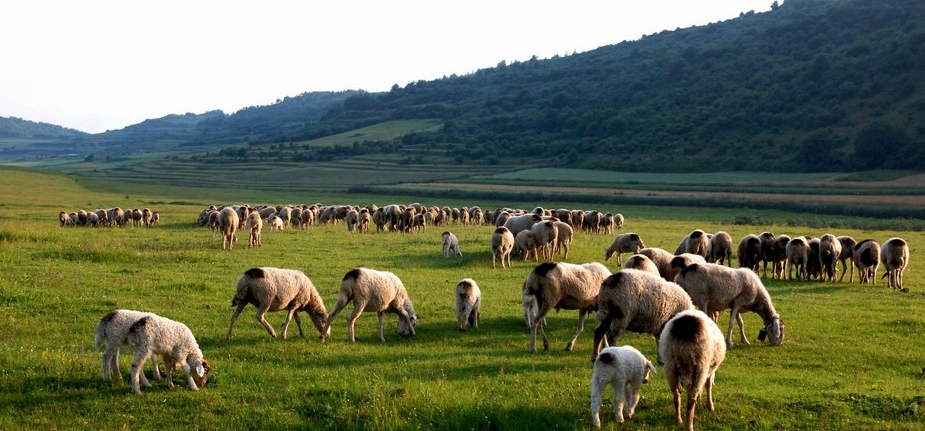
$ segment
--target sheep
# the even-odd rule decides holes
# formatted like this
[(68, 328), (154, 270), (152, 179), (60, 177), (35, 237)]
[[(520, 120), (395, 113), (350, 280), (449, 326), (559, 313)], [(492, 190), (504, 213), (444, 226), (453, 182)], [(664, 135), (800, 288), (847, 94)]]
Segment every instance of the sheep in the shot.
[[(775, 253), (774, 252), (776, 245), (776, 238), (773, 233), (765, 231), (759, 234), (760, 246), (761, 247), (760, 258), (763, 268), (763, 277), (767, 279), (767, 268), (769, 263), (773, 262)], [(773, 272), (773, 263), (772, 265), (772, 274)]]
[(231, 340), (233, 326), (243, 310), (250, 304), (257, 308), (256, 319), (274, 339), (278, 335), (264, 317), (267, 312), (287, 310), (287, 316), (282, 328), (282, 338), (285, 339), (290, 321), (294, 316), (301, 338), (304, 334), (298, 312), (305, 311), (321, 335), (321, 341), (324, 342), (330, 334), (328, 330), (323, 330), (327, 315), (323, 300), (312, 282), (302, 271), (270, 267), (258, 267), (246, 270), (237, 282), (236, 293), (231, 302), (231, 307), (236, 307), (231, 317), (225, 340)]
[(624, 225), (625, 219), (623, 215), (619, 213), (618, 213), (614, 215), (614, 226), (617, 230), (621, 230), (622, 229)]
[(674, 398), (676, 421), (678, 425), (683, 425), (681, 406), (681, 386), (683, 385), (687, 394), (687, 430), (693, 431), (694, 414), (697, 403), (702, 394), (706, 393), (708, 411), (715, 411), (712, 392), (716, 371), (726, 357), (727, 346), (723, 342), (722, 332), (708, 316), (699, 310), (687, 310), (677, 314), (666, 323), (659, 340), (659, 355), (664, 365), (663, 370), (670, 390)]
[(805, 238), (801, 237), (795, 237), (788, 242), (786, 246), (788, 280), (793, 279), (793, 272), (796, 268), (798, 278), (806, 279), (806, 262), (809, 246)]
[(600, 228), (604, 233), (612, 235), (614, 230), (613, 228), (615, 223), (615, 219), (613, 213), (605, 213), (602, 217), (601, 221)]
[(461, 257), (463, 256), (460, 249), (459, 241), (455, 234), (449, 231), (444, 231), (442, 234), (442, 249), (444, 258), (448, 258), (452, 256), (457, 257)]
[[(195, 391), (207, 384), (211, 369), (211, 365), (205, 360), (193, 334), (185, 324), (163, 317), (154, 315), (143, 317), (130, 326), (127, 335), (128, 344), (133, 348), (135, 354), (132, 363), (132, 389), (134, 393), (141, 394), (140, 385), (149, 386), (146, 380), (141, 380), (141, 370), (146, 361), (156, 355), (161, 355), (167, 365), (179, 364), (186, 376), (190, 389)], [(167, 366), (165, 383), (168, 389), (174, 386), (172, 376), (173, 366)]]
[(464, 332), (469, 326), (478, 329), (480, 322), (481, 293), (479, 287), (473, 279), (469, 278), (465, 278), (456, 285), (455, 307), (458, 323), (458, 329)]
[(504, 222), (503, 226), (509, 229), (514, 236), (521, 231), (529, 229), (535, 224), (543, 221), (542, 217), (533, 213), (523, 214), (524, 215), (513, 216), (509, 218)]
[(398, 333), (403, 337), (414, 336), (417, 319), (412, 302), (401, 280), (394, 273), (364, 268), (356, 268), (346, 273), (342, 281), (338, 300), (331, 312), (326, 320), (322, 333), (329, 333), (330, 327), (336, 317), (350, 301), (354, 301), (354, 307), (347, 319), (347, 334), (349, 343), (355, 343), (355, 336), (354, 325), (360, 314), (364, 311), (375, 311), (378, 315), (378, 337), (380, 342), (385, 342), (383, 317), (385, 312), (395, 313), (398, 317)]
[(648, 247), (650, 248), (645, 248), (639, 251), (638, 254), (648, 257), (655, 265), (660, 275), (668, 281), (674, 281), (667, 279), (668, 266), (675, 255), (666, 250), (655, 247)]
[(496, 268), (496, 258), (500, 257), (502, 268), (505, 268), (505, 262), (507, 263), (507, 267), (511, 267), (510, 256), (514, 246), (514, 236), (508, 228), (502, 226), (495, 229), (491, 237), (490, 245), (492, 256), (492, 268)]
[(144, 208), (142, 211), (142, 216), (141, 220), (143, 225), (146, 227), (150, 227), (153, 223), (153, 215), (152, 211), (148, 208)]
[(781, 234), (776, 238), (772, 256), (773, 261), (772, 270), (772, 279), (783, 279), (788, 260), (787, 247), (791, 239), (789, 235)]
[(806, 280), (822, 275), (822, 269), (820, 261), (820, 238), (810, 238), (807, 243), (808, 245), (806, 257), (804, 266), (805, 270)]
[(775, 309), (767, 290), (756, 273), (748, 268), (735, 269), (715, 264), (693, 264), (682, 270), (675, 280), (690, 296), (694, 304), (707, 314), (730, 309), (731, 313), (727, 332), (726, 341), (729, 348), (733, 346), (732, 337), (733, 325), (738, 321), (741, 343), (749, 344), (744, 331), (744, 324), (741, 316), (742, 312), (753, 311), (762, 318), (764, 326), (757, 337), (762, 342), (767, 334), (769, 338), (769, 344), (773, 346), (781, 345), (784, 338), (784, 323)]
[(739, 267), (749, 268), (757, 273), (761, 256), (761, 240), (757, 235), (749, 234), (743, 237), (740, 241), (737, 248), (737, 256), (739, 263)]
[(558, 254), (563, 250), (564, 250), (563, 260), (567, 260), (574, 233), (573, 228), (568, 223), (560, 221), (555, 222), (558, 230), (558, 234), (555, 247), (555, 253)]
[(247, 218), (245, 228), (249, 234), (248, 248), (255, 247), (261, 247), (262, 243), (261, 233), (263, 224), (262, 218), (260, 216), (258, 212), (251, 212)]
[(661, 276), (658, 268), (650, 258), (642, 254), (634, 254), (627, 259), (624, 265), (624, 269), (633, 269), (651, 272), (656, 275)]
[[(122, 309), (118, 309), (109, 312), (98, 321), (95, 332), (94, 342), (97, 350), (101, 348), (104, 341), (106, 342), (106, 348), (102, 355), (102, 372), (104, 380), (110, 381), (113, 374), (120, 379), (122, 378), (118, 360), (119, 353), (121, 346), (127, 345), (127, 339), (128, 331), (132, 324), (144, 317), (153, 316), (153, 313)], [(154, 370), (154, 377), (158, 380), (162, 379), (158, 365), (157, 356), (152, 358)], [(143, 375), (139, 377), (144, 379), (144, 385), (149, 385)]]
[(591, 210), (584, 213), (582, 228), (587, 232), (592, 233), (600, 233), (600, 230), (603, 218), (603, 214), (596, 210)]
[(552, 221), (546, 220), (535, 224), (529, 229), (533, 234), (537, 248), (543, 248), (543, 256), (546, 261), (552, 260), (558, 236), (558, 226)]
[(710, 237), (708, 248), (710, 251), (707, 261), (711, 263), (725, 264), (727, 266), (732, 266), (732, 239), (731, 235), (724, 231), (718, 231)]
[(615, 254), (616, 254), (617, 265), (622, 267), (622, 253), (627, 252), (634, 254), (639, 253), (645, 246), (640, 236), (635, 233), (625, 233), (617, 235), (609, 247), (605, 251), (605, 261)]
[(884, 266), (885, 272), (881, 278), (888, 278), (888, 287), (905, 291), (909, 291), (902, 284), (902, 279), (903, 273), (909, 261), (909, 248), (907, 242), (901, 238), (895, 237), (887, 240), (883, 245), (881, 249), (880, 260)]
[(538, 309), (530, 324), (531, 332), (530, 351), (536, 353), (536, 336), (538, 332), (542, 335), (544, 350), (549, 350), (549, 342), (544, 330), (543, 320), (552, 309), (579, 310), (578, 326), (575, 334), (566, 345), (565, 350), (571, 351), (583, 330), (586, 313), (596, 310), (598, 294), (603, 280), (610, 275), (610, 271), (602, 264), (595, 262), (580, 265), (561, 262), (545, 262), (535, 267), (524, 281), (522, 292), (522, 297), (535, 296)]
[(345, 217), (345, 222), (347, 231), (351, 233), (356, 233), (358, 229), (359, 221), (359, 212), (353, 209), (350, 209), (347, 213)]
[(854, 250), (857, 245), (857, 241), (853, 238), (849, 236), (840, 236), (836, 238), (841, 244), (841, 252), (838, 257), (839, 262), (842, 264), (842, 273), (839, 279), (840, 283), (843, 279), (846, 273), (850, 273), (849, 282), (853, 282), (853, 276), (854, 270), (848, 266), (848, 261), (851, 261), (853, 256)]
[(69, 226), (72, 225), (71, 219), (66, 211), (63, 211), (59, 212), (59, 222), (61, 227)]
[(226, 207), (219, 213), (218, 222), (218, 228), (222, 235), (222, 250), (226, 249), (226, 243), (229, 250), (233, 250), (234, 244), (236, 240), (236, 232), (239, 222), (238, 216), (234, 209), (230, 207)]
[(640, 352), (632, 346), (623, 346), (619, 347), (608, 347), (602, 350), (594, 362), (591, 380), (591, 412), (593, 425), (597, 428), (601, 428), (600, 411), (602, 400), (602, 394), (608, 384), (612, 385), (613, 395), (612, 403), (617, 423), (624, 423), (624, 418), (632, 419), (639, 400), (639, 391), (642, 384), (648, 383), (650, 374), (656, 374), (656, 370), (653, 364)]
[(623, 331), (652, 334), (657, 342), (662, 325), (672, 316), (681, 311), (690, 309), (694, 306), (688, 294), (677, 284), (667, 281), (651, 272), (629, 269), (624, 269), (605, 279), (601, 284), (598, 298), (596, 319), (599, 323), (594, 332), (594, 341), (591, 357), (594, 361), (606, 334), (609, 345), (616, 345)]
[(669, 264), (666, 279), (673, 281), (680, 272), (689, 265), (696, 263), (707, 263), (706, 259), (697, 254), (689, 253), (682, 253), (674, 257)]
[(674, 255), (679, 255), (685, 253), (698, 254), (705, 258), (709, 255), (708, 251), (709, 243), (708, 236), (703, 230), (695, 229), (682, 239), (675, 251)]
[(859, 242), (855, 248), (853, 260), (859, 274), (859, 282), (862, 284), (869, 282), (876, 284), (876, 280), (874, 276), (879, 267), (880, 263), (881, 246), (877, 241), (870, 239), (866, 239)]
[(841, 253), (841, 243), (833, 234), (825, 234), (820, 237), (819, 250), (819, 261), (821, 269), (821, 281), (826, 281), (835, 282), (838, 258)]
[(364, 233), (369, 233), (369, 226), (371, 218), (371, 214), (369, 209), (364, 208), (360, 210), (358, 217), (358, 228), (359, 232)]
[(517, 254), (522, 256), (525, 262), (532, 255), (535, 261), (538, 261), (537, 252), (537, 248), (535, 238), (531, 230), (524, 230), (516, 234), (512, 253)]
[(275, 213), (271, 214), (267, 221), (267, 225), (268, 225), (271, 231), (282, 231), (284, 228), (284, 223), (282, 219)]

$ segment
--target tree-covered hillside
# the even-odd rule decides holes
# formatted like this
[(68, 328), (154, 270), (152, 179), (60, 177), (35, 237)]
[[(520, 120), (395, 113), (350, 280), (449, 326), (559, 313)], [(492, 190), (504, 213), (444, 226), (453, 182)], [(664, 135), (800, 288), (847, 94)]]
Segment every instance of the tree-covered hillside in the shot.
[(35, 122), (13, 117), (0, 117), (0, 138), (27, 139), (51, 139), (74, 138), (88, 135), (83, 132), (46, 123)]

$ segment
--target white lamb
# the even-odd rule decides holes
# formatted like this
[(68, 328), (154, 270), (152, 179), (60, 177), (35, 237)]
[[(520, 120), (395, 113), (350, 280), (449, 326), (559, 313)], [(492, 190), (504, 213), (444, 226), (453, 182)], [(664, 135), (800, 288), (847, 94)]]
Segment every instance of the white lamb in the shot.
[[(113, 374), (120, 379), (122, 378), (118, 361), (118, 357), (121, 346), (127, 345), (127, 337), (128, 331), (132, 324), (144, 317), (155, 316), (151, 313), (130, 310), (118, 309), (110, 312), (101, 318), (97, 324), (95, 334), (95, 346), (97, 350), (101, 348), (104, 341), (106, 342), (106, 348), (102, 355), (102, 372), (104, 380), (110, 381)], [(154, 377), (158, 380), (162, 379), (156, 357), (152, 360), (154, 368)], [(146, 378), (144, 384), (148, 386)]]
[(602, 427), (599, 413), (602, 402), (602, 394), (608, 384), (612, 385), (613, 395), (612, 403), (616, 418), (616, 422), (623, 423), (625, 418), (632, 419), (639, 400), (639, 391), (642, 384), (649, 382), (649, 373), (656, 374), (656, 370), (654, 366), (643, 354), (633, 347), (628, 345), (619, 347), (608, 347), (602, 350), (594, 362), (591, 384), (591, 411), (593, 425), (597, 428)]
[[(189, 328), (182, 323), (158, 316), (148, 316), (140, 319), (130, 327), (127, 335), (128, 343), (133, 349), (135, 353), (132, 363), (132, 389), (134, 393), (141, 394), (140, 385), (150, 386), (145, 379), (140, 381), (141, 373), (144, 363), (155, 355), (161, 355), (166, 364), (179, 364), (186, 376), (190, 389), (197, 390), (207, 384), (211, 366), (204, 358), (196, 340)], [(166, 388), (173, 388), (172, 372), (173, 366), (166, 366)]]
[(442, 249), (444, 258), (448, 258), (452, 256), (459, 257), (463, 256), (460, 249), (459, 241), (455, 234), (449, 231), (444, 231), (441, 236), (442, 238)]
[(460, 281), (457, 285), (455, 291), (455, 308), (457, 316), (459, 331), (465, 331), (469, 326), (478, 329), (480, 322), (481, 292), (478, 286), (474, 280), (469, 277)]

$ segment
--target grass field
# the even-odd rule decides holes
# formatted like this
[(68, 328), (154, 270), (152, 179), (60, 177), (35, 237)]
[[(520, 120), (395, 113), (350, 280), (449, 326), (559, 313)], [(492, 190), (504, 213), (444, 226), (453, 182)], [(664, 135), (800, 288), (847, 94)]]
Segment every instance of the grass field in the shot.
[[(449, 226), (460, 237), (464, 258), (446, 260), (439, 254), (440, 227), (409, 235), (389, 233), (348, 234), (342, 225), (264, 233), (263, 248), (247, 250), (243, 234), (235, 251), (221, 251), (219, 238), (194, 225), (199, 210), (210, 203), (411, 203), (458, 206), (571, 207), (569, 202), (440, 201), (413, 197), (223, 189), (219, 187), (161, 187), (124, 183), (120, 187), (27, 170), (2, 168), (0, 186), (0, 340), (0, 426), (4, 429), (316, 429), (445, 430), (468, 429), (590, 429), (589, 398), (591, 321), (572, 353), (562, 349), (575, 328), (577, 312), (564, 310), (548, 317), (551, 351), (528, 352), (529, 335), (521, 316), (520, 287), (535, 263), (515, 261), (513, 269), (490, 269), (489, 226)], [(715, 413), (699, 405), (696, 426), (702, 430), (917, 430), (925, 428), (925, 346), (919, 340), (925, 330), (925, 277), (918, 264), (925, 233), (881, 230), (828, 229), (784, 224), (801, 214), (768, 211), (761, 226), (732, 224), (738, 209), (598, 206), (601, 211), (620, 211), (627, 219), (625, 230), (639, 233), (648, 245), (672, 250), (691, 229), (726, 230), (736, 239), (765, 230), (792, 235), (838, 234), (880, 240), (902, 235), (911, 244), (912, 264), (904, 278), (910, 293), (891, 292), (879, 279), (876, 285), (765, 280), (776, 307), (787, 326), (785, 344), (772, 348), (755, 340), (761, 322), (754, 313), (743, 316), (752, 345), (735, 344), (717, 374)], [(394, 316), (386, 316), (386, 343), (377, 342), (375, 314), (363, 313), (357, 324), (357, 344), (347, 344), (343, 313), (333, 325), (331, 339), (322, 345), (310, 324), (303, 340), (293, 324), (288, 339), (271, 339), (247, 309), (235, 326), (233, 340), (224, 342), (235, 281), (254, 265), (302, 269), (311, 278), (331, 309), (343, 274), (358, 265), (395, 272), (406, 284), (418, 314), (417, 336), (407, 340), (397, 336)], [(101, 378), (99, 353), (92, 344), (95, 322), (114, 307), (147, 310), (187, 323), (214, 367), (211, 384), (196, 393), (181, 385), (169, 391), (157, 384), (136, 397), (127, 382), (106, 383)], [(56, 220), (58, 211), (115, 207), (149, 207), (162, 213), (162, 225), (152, 228), (60, 228)], [(602, 415), (605, 429), (674, 429), (672, 402), (660, 370), (644, 388), (635, 420), (617, 427), (610, 412)], [(461, 333), (455, 329), (453, 286), (465, 276), (477, 280), (484, 296), (482, 328)], [(569, 262), (601, 261), (612, 236), (577, 233)], [(651, 336), (629, 333), (621, 340), (655, 359), (655, 345)], [(121, 360), (123, 375), (128, 374), (130, 355), (125, 348)], [(267, 318), (277, 329), (285, 316), (275, 312)]]

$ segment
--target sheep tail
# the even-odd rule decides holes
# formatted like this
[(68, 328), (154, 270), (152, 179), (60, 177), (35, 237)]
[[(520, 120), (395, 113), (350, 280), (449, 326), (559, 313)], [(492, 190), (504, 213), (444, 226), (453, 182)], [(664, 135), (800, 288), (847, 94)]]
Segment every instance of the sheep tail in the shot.
[(105, 338), (105, 326), (101, 321), (96, 328), (94, 340), (94, 345), (96, 350), (100, 349)]

